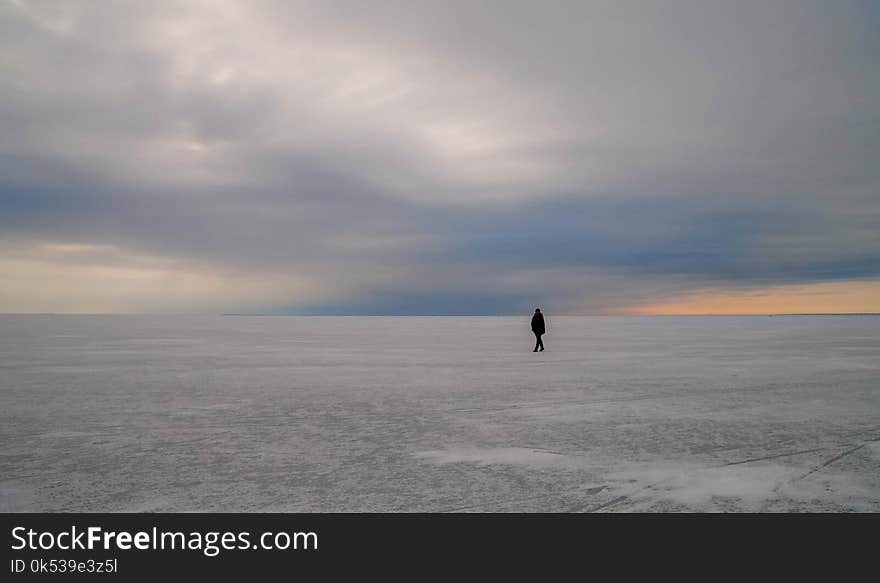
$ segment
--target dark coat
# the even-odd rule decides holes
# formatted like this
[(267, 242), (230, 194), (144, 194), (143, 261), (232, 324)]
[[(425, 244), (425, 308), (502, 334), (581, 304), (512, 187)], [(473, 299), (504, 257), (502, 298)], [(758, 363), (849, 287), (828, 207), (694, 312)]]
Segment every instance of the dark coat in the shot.
[(531, 328), (534, 333), (539, 334), (545, 334), (545, 326), (544, 319), (542, 313), (535, 313), (532, 318), (531, 323)]

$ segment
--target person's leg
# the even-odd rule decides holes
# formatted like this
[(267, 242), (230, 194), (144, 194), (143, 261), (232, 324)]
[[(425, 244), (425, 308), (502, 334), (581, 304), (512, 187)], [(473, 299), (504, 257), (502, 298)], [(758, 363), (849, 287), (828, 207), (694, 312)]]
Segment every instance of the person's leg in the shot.
[(544, 351), (544, 347), (542, 339), (542, 335), (538, 335), (538, 342), (541, 351)]
[(537, 333), (535, 333), (536, 339), (536, 344), (534, 349), (533, 352), (537, 352), (538, 350), (538, 348), (541, 343), (541, 338), (539, 334)]

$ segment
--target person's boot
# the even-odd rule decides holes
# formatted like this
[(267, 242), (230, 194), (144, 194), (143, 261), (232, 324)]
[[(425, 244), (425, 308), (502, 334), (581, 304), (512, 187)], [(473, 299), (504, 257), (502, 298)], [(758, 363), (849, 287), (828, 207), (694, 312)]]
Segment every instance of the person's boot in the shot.
[(542, 347), (544, 346), (540, 347), (540, 351), (544, 351), (544, 347)]

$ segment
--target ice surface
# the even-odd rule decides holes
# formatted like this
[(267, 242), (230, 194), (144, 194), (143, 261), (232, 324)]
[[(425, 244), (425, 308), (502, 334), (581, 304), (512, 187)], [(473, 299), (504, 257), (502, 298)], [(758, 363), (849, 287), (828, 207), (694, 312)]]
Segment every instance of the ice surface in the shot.
[(535, 354), (527, 314), (522, 318), (187, 317), (125, 316), (0, 316), (0, 511), (880, 511), (880, 317), (548, 317), (547, 351)]

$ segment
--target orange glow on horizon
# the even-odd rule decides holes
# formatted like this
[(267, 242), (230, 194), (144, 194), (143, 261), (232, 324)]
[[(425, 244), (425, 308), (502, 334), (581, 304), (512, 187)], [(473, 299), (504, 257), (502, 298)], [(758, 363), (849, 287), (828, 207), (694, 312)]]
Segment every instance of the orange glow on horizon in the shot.
[(779, 286), (746, 291), (718, 289), (708, 289), (665, 302), (625, 309), (619, 313), (633, 315), (690, 315), (713, 314), (726, 315), (749, 314), (818, 313), (880, 313), (880, 281), (860, 281), (856, 282), (834, 282)]

